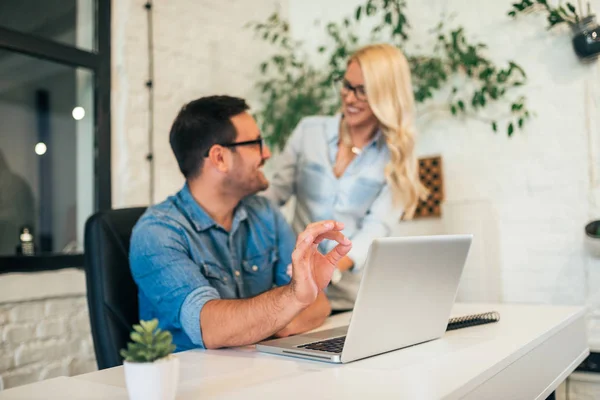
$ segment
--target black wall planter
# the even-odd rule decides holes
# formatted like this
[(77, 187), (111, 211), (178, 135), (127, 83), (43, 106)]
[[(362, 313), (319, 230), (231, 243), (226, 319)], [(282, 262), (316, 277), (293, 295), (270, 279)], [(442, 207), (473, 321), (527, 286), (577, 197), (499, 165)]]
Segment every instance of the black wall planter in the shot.
[(580, 22), (570, 26), (574, 34), (572, 41), (575, 52), (577, 56), (584, 60), (596, 58), (600, 52), (600, 27), (596, 21), (595, 15), (589, 15), (581, 20)]
[(596, 220), (588, 223), (585, 227), (585, 231), (586, 237), (585, 236), (586, 247), (588, 251), (592, 256), (600, 258), (600, 220)]
[(587, 236), (592, 238), (596, 238), (600, 239), (600, 220), (596, 220), (590, 222), (586, 225), (585, 230)]

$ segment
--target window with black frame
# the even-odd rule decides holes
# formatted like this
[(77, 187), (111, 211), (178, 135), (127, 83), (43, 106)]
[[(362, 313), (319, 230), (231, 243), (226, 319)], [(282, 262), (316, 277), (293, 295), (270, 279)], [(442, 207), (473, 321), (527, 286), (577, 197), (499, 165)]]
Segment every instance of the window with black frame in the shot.
[(97, 210), (110, 208), (110, 0), (5, 0), (0, 2), (0, 273), (28, 269), (40, 270), (75, 266), (82, 267), (84, 221)]

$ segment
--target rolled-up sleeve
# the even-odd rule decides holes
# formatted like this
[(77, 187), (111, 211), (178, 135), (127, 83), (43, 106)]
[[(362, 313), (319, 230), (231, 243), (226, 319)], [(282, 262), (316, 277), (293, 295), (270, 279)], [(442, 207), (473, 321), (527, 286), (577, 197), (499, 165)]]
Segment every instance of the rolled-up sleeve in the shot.
[[(390, 236), (394, 224), (398, 223), (403, 213), (403, 207), (393, 205), (392, 194), (388, 184), (385, 184), (363, 219), (359, 224), (358, 228), (353, 234), (348, 236), (352, 242), (352, 248), (347, 256), (355, 263), (351, 271), (357, 273), (362, 270), (367, 257), (369, 248), (373, 239), (377, 238)], [(335, 241), (328, 241), (324, 243), (324, 250), (327, 252), (332, 250), (337, 244)]]
[(130, 255), (130, 266), (133, 277), (139, 289), (151, 304), (153, 309), (158, 313), (161, 329), (182, 328), (185, 333), (194, 345), (204, 348), (200, 323), (200, 313), (204, 305), (211, 300), (220, 298), (219, 294), (202, 273), (200, 268), (189, 256), (184, 233), (180, 231), (178, 227), (168, 222), (152, 219), (139, 222), (134, 229), (131, 240)]

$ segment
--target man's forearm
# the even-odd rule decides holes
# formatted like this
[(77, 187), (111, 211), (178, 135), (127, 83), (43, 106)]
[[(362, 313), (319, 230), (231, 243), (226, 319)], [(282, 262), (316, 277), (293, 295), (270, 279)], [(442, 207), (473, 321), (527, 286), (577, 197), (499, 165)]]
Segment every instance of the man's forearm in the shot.
[(293, 320), (304, 308), (294, 297), (291, 285), (287, 285), (270, 290), (255, 297), (247, 299), (225, 300), (212, 300), (206, 303), (202, 309), (199, 321), (201, 328), (205, 348), (215, 348), (246, 345), (255, 343), (281, 330)]
[(280, 331), (277, 332), (276, 336), (280, 337), (284, 337), (305, 332), (318, 327), (322, 325), (331, 312), (331, 306), (324, 292), (321, 291), (313, 304), (312, 304), (304, 310), (297, 316), (284, 328)]

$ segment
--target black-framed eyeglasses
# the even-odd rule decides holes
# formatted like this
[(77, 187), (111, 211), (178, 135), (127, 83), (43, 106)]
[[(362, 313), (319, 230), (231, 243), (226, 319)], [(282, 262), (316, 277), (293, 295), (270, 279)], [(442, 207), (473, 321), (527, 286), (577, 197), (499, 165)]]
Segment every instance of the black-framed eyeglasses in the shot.
[(353, 86), (352, 84), (345, 79), (342, 79), (340, 83), (341, 87), (340, 92), (342, 96), (347, 96), (351, 92), (353, 92), (356, 99), (360, 101), (367, 101), (367, 94), (364, 86), (362, 85)]
[[(259, 146), (261, 156), (263, 152), (264, 143), (264, 139), (261, 135), (257, 139), (246, 141), (236, 142), (224, 144), (220, 144), (220, 146), (229, 148), (234, 147), (241, 146), (254, 145), (258, 144)], [(210, 149), (205, 153), (205, 157), (208, 157)]]

